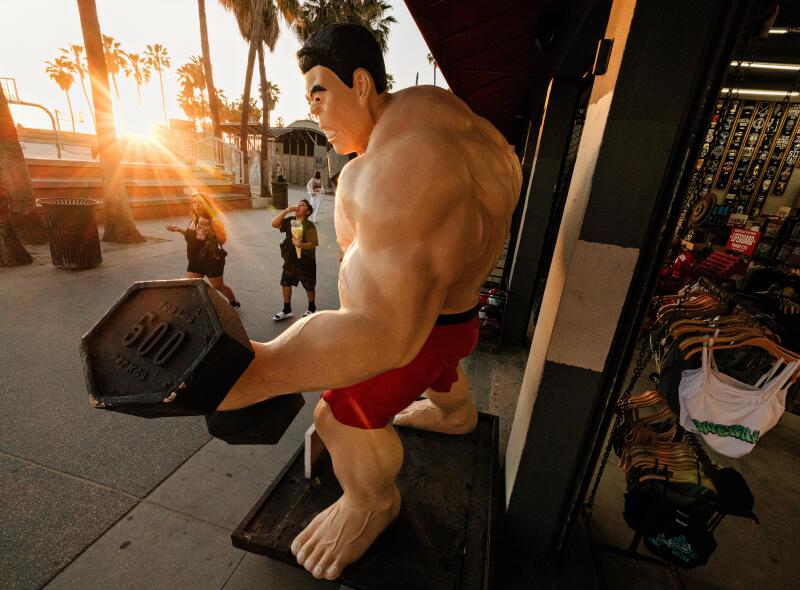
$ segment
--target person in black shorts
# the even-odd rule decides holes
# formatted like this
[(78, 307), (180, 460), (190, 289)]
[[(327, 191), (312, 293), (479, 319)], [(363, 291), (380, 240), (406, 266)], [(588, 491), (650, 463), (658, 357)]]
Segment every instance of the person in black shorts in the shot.
[[(292, 287), (302, 284), (307, 293), (308, 299), (308, 310), (302, 315), (304, 317), (316, 312), (315, 299), (316, 271), (315, 249), (318, 245), (318, 239), (316, 227), (308, 218), (313, 212), (313, 208), (306, 199), (301, 199), (295, 207), (290, 207), (278, 213), (272, 221), (272, 226), (286, 234), (280, 246), (283, 262), (283, 270), (280, 282), (282, 287), (283, 303), (283, 309), (273, 316), (273, 320), (278, 321), (293, 317), (291, 305)], [(296, 228), (294, 232), (298, 235), (293, 235), (293, 224)], [(295, 216), (286, 216), (293, 212)]]
[(187, 256), (188, 260), (187, 273), (187, 278), (200, 278), (207, 277), (210, 284), (227, 298), (234, 309), (238, 309), (241, 305), (231, 288), (224, 283), (223, 274), (227, 252), (221, 247), (227, 240), (225, 229), (208, 197), (203, 193), (197, 192), (192, 195), (191, 218), (189, 224), (185, 230), (175, 225), (166, 225), (166, 230), (183, 234), (187, 244)]

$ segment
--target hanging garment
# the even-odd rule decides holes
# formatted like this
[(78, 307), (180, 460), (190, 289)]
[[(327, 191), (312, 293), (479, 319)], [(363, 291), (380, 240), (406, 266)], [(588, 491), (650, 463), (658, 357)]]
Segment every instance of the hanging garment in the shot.
[(679, 389), (680, 413), (680, 424), (688, 431), (700, 434), (705, 442), (716, 451), (729, 457), (738, 458), (750, 452), (763, 434), (775, 426), (784, 412), (788, 382), (800, 365), (800, 361), (789, 362), (779, 371), (781, 361), (777, 361), (772, 370), (765, 377), (763, 385), (748, 385), (729, 376), (717, 369), (712, 352), (707, 345), (703, 347), (701, 368), (683, 371)]

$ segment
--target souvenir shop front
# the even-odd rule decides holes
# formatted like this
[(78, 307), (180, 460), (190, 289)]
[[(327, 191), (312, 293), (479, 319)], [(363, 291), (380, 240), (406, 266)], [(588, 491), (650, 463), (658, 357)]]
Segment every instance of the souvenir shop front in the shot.
[[(782, 563), (779, 548), (797, 540), (794, 504), (799, 483), (797, 451), (800, 446), (800, 174), (797, 167), (800, 150), (798, 86), (800, 79), (800, 34), (791, 27), (772, 26), (765, 36), (742, 40), (734, 53), (703, 135), (668, 252), (660, 269), (656, 290), (640, 331), (639, 355), (617, 406), (612, 429), (596, 478), (617, 477), (603, 490), (623, 492), (614, 504), (626, 523), (627, 533), (606, 531), (601, 549), (668, 569), (675, 585), (714, 584), (724, 588), (750, 586), (768, 579), (777, 587), (790, 587), (792, 562)], [(591, 514), (596, 495), (589, 495), (586, 509)]]
[[(533, 310), (536, 321), (506, 458), (507, 537), (526, 545), (528, 555), (556, 564), (569, 558), (577, 536), (587, 542), (599, 580), (629, 579), (631, 587), (793, 588), (800, 570), (784, 547), (796, 545), (800, 517), (794, 507), (800, 489), (800, 12), (789, 2), (675, 3), (668, 12), (645, 2), (612, 2), (604, 37), (614, 43), (601, 75), (595, 75), (588, 91), (581, 90), (572, 121), (547, 104), (537, 140), (540, 153), (547, 147), (547, 130), (560, 127), (547, 117), (562, 117), (562, 167), (553, 167), (556, 191), (536, 195), (537, 182), (552, 191), (547, 170), (533, 168), (514, 259), (518, 263), (541, 233), (525, 230), (537, 223), (528, 213), (543, 203), (557, 205), (557, 192), (564, 195), (556, 239), (546, 259), (535, 261), (545, 266), (546, 288)], [(568, 187), (561, 185), (558, 175), (569, 169)], [(520, 295), (511, 272), (511, 300)], [(580, 126), (576, 155), (574, 130)], [(549, 92), (558, 92), (558, 75)]]
[[(680, 214), (639, 334), (638, 354), (616, 405), (610, 434), (583, 510), (596, 549), (656, 567), (643, 575), (658, 576), (659, 567), (676, 587), (710, 584), (725, 588), (749, 586), (770, 579), (776, 588), (791, 584), (790, 563), (782, 563), (778, 548), (797, 540), (794, 504), (799, 483), (797, 450), (800, 446), (800, 233), (800, 135), (797, 131), (800, 114), (800, 35), (792, 23), (776, 24), (738, 41), (706, 125), (694, 165), (682, 185)], [(617, 525), (592, 523), (597, 487), (604, 484), (606, 517), (615, 516)]]

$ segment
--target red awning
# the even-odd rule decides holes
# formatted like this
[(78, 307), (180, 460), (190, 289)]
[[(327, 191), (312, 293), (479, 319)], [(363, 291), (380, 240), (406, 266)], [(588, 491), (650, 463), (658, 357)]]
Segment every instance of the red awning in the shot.
[(538, 80), (543, 74), (543, 39), (551, 30), (552, 17), (559, 4), (556, 0), (406, 0), (407, 5), (451, 90), (468, 104), (475, 112), (491, 121), (513, 145), (519, 142), (532, 92)]

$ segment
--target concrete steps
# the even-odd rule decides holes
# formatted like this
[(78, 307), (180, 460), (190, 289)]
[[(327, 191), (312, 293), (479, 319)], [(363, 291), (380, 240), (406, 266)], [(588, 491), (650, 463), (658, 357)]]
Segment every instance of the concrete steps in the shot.
[[(223, 170), (206, 167), (193, 168), (180, 164), (123, 163), (126, 190), (135, 219), (142, 219), (186, 214), (192, 193), (199, 191), (209, 194), (221, 209), (243, 209), (252, 207), (248, 186), (234, 184), (232, 176)], [(55, 197), (103, 199), (102, 174), (99, 162), (37, 159), (27, 159), (35, 198)], [(98, 217), (102, 221), (102, 203), (98, 208)]]

